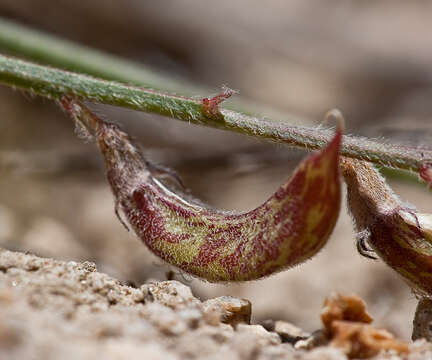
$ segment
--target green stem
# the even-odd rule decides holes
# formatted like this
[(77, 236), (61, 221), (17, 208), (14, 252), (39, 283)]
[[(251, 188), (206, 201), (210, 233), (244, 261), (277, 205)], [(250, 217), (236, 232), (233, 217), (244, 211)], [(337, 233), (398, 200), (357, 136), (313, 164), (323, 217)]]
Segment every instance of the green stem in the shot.
[[(84, 46), (19, 24), (6, 19), (0, 18), (0, 49), (14, 56), (78, 73), (87, 74), (101, 79), (117, 81), (122, 83), (175, 93), (187, 96), (195, 96), (199, 94), (210, 94), (215, 89), (208, 89), (193, 84), (182, 79), (176, 79), (172, 74), (165, 75), (145, 66), (140, 63), (135, 62)], [(278, 119), (284, 119), (287, 115), (272, 108), (265, 108), (261, 105), (257, 107), (256, 103), (243, 99), (237, 98), (229, 103), (228, 108), (250, 114), (270, 114)], [(301, 119), (289, 114), (293, 124), (310, 124), (309, 119)]]
[[(72, 94), (80, 99), (128, 108), (169, 117), (192, 123), (228, 130), (295, 146), (311, 149), (321, 148), (331, 139), (332, 131), (327, 129), (291, 126), (284, 123), (253, 117), (234, 111), (222, 109), (219, 114), (212, 116), (205, 112), (200, 101), (184, 97), (170, 95), (152, 90), (130, 86), (115, 82), (97, 79), (89, 76), (56, 69), (0, 55), (0, 82), (13, 87), (18, 87), (52, 99), (57, 99), (66, 94)], [(419, 171), (425, 159), (432, 159), (432, 151), (386, 144), (371, 140), (349, 136), (344, 136), (341, 151), (342, 155), (372, 162), (385, 166), (408, 170)]]

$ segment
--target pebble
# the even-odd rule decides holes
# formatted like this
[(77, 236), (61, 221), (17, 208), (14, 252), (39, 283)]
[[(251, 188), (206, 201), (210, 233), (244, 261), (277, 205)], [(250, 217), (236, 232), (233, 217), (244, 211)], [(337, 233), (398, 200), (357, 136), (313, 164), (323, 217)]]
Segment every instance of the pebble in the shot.
[(261, 325), (254, 325), (238, 324), (236, 331), (237, 333), (244, 334), (252, 335), (251, 340), (256, 340), (261, 346), (270, 345), (277, 345), (281, 343), (281, 341), (278, 335), (274, 333), (268, 331)]
[(278, 334), (283, 342), (286, 343), (296, 344), (295, 343), (300, 340), (305, 340), (310, 337), (310, 334), (306, 332), (292, 324), (288, 322), (279, 320), (278, 321), (268, 320), (263, 323), (264, 328), (268, 330), (268, 331), (272, 331)]
[(208, 314), (209, 313), (215, 313), (219, 316), (219, 320), (223, 323), (229, 324), (235, 326), (242, 323), (246, 324), (250, 324), (251, 316), (251, 305), (250, 301), (229, 296), (223, 296), (208, 300), (203, 303), (203, 311)]

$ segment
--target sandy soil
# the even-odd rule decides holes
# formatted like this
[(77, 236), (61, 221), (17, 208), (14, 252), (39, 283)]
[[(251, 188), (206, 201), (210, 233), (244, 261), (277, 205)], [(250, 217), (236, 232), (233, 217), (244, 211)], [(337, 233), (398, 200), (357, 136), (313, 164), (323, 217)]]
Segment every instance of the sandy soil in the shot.
[[(280, 332), (268, 331), (261, 325), (248, 325), (251, 307), (248, 301), (227, 297), (217, 298), (203, 302), (196, 298), (189, 287), (176, 281), (155, 282), (150, 281), (138, 287), (128, 285), (97, 271), (94, 263), (63, 262), (0, 249), (0, 359), (93, 359), (97, 358), (112, 359), (185, 359), (330, 359), (338, 360), (347, 359), (342, 349), (324, 345), (308, 350), (297, 350), (297, 345), (307, 334), (286, 323)], [(419, 340), (411, 346), (407, 359), (432, 356), (432, 345)], [(376, 359), (399, 359), (395, 352), (383, 352)]]

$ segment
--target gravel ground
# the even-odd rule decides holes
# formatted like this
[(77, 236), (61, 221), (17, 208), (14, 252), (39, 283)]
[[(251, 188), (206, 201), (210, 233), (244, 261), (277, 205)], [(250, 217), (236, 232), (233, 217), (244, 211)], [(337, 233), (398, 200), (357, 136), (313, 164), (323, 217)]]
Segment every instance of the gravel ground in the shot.
[[(289, 324), (276, 324), (276, 331), (269, 331), (261, 325), (249, 325), (251, 304), (246, 300), (224, 297), (213, 299), (203, 302), (196, 298), (189, 287), (176, 281), (148, 282), (138, 288), (128, 285), (97, 271), (93, 263), (64, 262), (23, 253), (0, 250), (0, 359), (137, 359), (282, 359), (329, 359), (340, 360), (348, 358), (341, 349), (325, 345), (306, 350), (296, 349), (299, 340), (309, 335)], [(419, 341), (410, 346), (410, 354), (403, 357), (409, 359), (432, 357), (432, 344)], [(400, 359), (395, 352), (382, 352), (377, 359)], [(293, 338), (286, 335), (290, 332), (296, 334)]]

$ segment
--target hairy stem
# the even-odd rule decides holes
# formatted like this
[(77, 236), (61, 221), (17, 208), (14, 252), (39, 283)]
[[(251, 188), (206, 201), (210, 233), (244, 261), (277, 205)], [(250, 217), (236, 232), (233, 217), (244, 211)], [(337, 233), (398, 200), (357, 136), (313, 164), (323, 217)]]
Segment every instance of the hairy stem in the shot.
[[(199, 94), (208, 94), (213, 91), (187, 81), (181, 78), (177, 78), (171, 74), (167, 75), (148, 67), (143, 64), (120, 57), (98, 50), (40, 31), (22, 25), (0, 17), (0, 49), (8, 54), (24, 59), (66, 70), (89, 75), (102, 79), (116, 81), (126, 84), (161, 90), (172, 93), (176, 93), (187, 96), (195, 96)], [(243, 99), (235, 99), (229, 103), (231, 109), (249, 113), (269, 113), (281, 119), (287, 116), (272, 109), (265, 109), (262, 105), (258, 106), (253, 102)], [(301, 119), (291, 115), (294, 124), (305, 124), (308, 119)]]
[[(321, 148), (331, 140), (332, 130), (327, 129), (293, 126), (280, 122), (248, 116), (231, 110), (221, 109), (219, 114), (212, 116), (203, 110), (203, 105), (201, 101), (179, 96), (175, 96), (152, 90), (94, 78), (90, 76), (56, 69), (9, 57), (0, 55), (0, 82), (13, 87), (17, 87), (53, 99), (57, 99), (66, 94), (85, 100), (123, 107), (165, 116), (192, 123), (228, 130), (294, 146), (310, 149), (316, 149)], [(432, 160), (432, 150), (407, 147), (389, 144), (363, 138), (344, 136), (340, 154), (345, 156), (369, 161), (380, 165), (419, 172), (425, 163)]]

